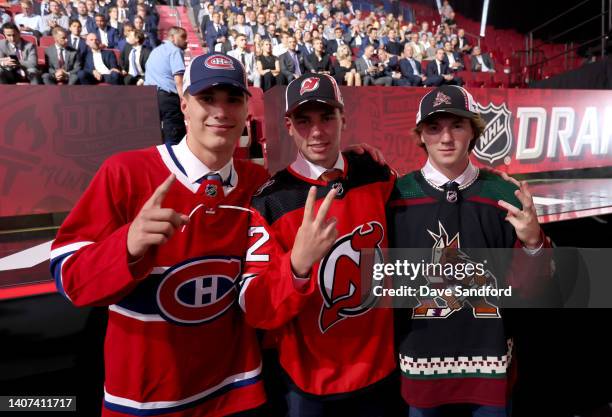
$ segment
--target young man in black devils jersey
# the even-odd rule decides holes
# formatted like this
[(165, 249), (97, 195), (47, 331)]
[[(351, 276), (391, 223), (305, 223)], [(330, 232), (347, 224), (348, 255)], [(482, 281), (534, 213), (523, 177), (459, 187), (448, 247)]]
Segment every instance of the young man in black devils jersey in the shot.
[[(360, 269), (381, 260), (382, 250), (387, 245), (385, 208), (396, 178), (388, 167), (379, 165), (368, 155), (340, 154), (341, 131), (345, 128), (344, 104), (338, 86), (331, 76), (320, 74), (307, 74), (291, 82), (287, 88), (285, 124), (299, 151), (294, 162), (271, 178), (254, 197), (249, 234), (251, 241), (247, 254), (239, 301), (249, 323), (257, 328), (270, 330), (268, 334), (278, 352), (280, 364), (288, 382), (287, 404), (290, 416), (363, 416), (371, 417), (392, 415), (388, 409), (399, 395), (393, 341), (393, 313), (391, 309), (374, 308), (374, 298), (363, 296)], [(363, 250), (373, 248), (376, 260), (364, 255)]]
[[(512, 253), (511, 275), (506, 278), (513, 287), (527, 292), (541, 284), (551, 275), (544, 248), (550, 247), (550, 243), (541, 230), (532, 197), (526, 183), (510, 182), (493, 173), (481, 171), (470, 162), (469, 155), (485, 126), (470, 92), (458, 86), (442, 86), (426, 94), (420, 102), (415, 131), (429, 158), (423, 168), (398, 179), (390, 205), (389, 227), (391, 244), (398, 248), (519, 248)], [(508, 374), (512, 361), (512, 341), (495, 306), (471, 307), (463, 302), (438, 305), (421, 300), (421, 304), (413, 310), (409, 331), (402, 338), (400, 349), (400, 366), (402, 374), (402, 395), (410, 407), (409, 417), (434, 417), (457, 414), (457, 407), (470, 410), (472, 416), (507, 417)]]

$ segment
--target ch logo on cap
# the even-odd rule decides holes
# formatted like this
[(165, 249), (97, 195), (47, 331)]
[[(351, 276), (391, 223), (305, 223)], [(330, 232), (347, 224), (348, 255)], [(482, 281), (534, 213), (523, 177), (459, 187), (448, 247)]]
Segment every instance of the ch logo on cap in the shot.
[(316, 91), (315, 90), (319, 88), (320, 79), (316, 77), (311, 77), (302, 81), (300, 88), (300, 95), (302, 95), (308, 92)]
[(232, 60), (228, 57), (223, 55), (212, 55), (205, 60), (204, 64), (207, 68), (219, 70), (235, 70), (234, 64)]
[(437, 107), (443, 104), (451, 105), (451, 98), (447, 95), (442, 92), (438, 92), (434, 100), (433, 107)]

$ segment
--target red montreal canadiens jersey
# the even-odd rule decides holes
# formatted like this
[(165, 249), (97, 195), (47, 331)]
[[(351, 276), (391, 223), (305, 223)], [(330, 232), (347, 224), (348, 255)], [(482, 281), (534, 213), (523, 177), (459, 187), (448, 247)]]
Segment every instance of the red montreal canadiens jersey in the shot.
[[(253, 193), (268, 177), (264, 169), (245, 161), (234, 161), (232, 175), (237, 175), (238, 184), (228, 195), (218, 194), (218, 199), (210, 199), (219, 189), (192, 185), (170, 147), (161, 146), (116, 155), (105, 162), (60, 229), (52, 248), (51, 266), (59, 290), (77, 306), (94, 305), (109, 305), (109, 317), (105, 345), (105, 373), (104, 416), (134, 415), (193, 416), (221, 416), (257, 407), (266, 400), (260, 378), (261, 358), (254, 330), (245, 323), (237, 302), (237, 287), (247, 246), (248, 204)], [(177, 176), (161, 206), (190, 216), (190, 223), (182, 230), (177, 230), (167, 243), (151, 251), (139, 264), (147, 265), (139, 271), (129, 269), (127, 261), (127, 234), (130, 223), (153, 192), (172, 172)]]
[[(250, 242), (241, 289), (240, 302), (249, 323), (258, 328), (270, 329), (283, 368), (297, 388), (309, 394), (322, 395), (350, 393), (375, 383), (390, 375), (395, 368), (393, 337), (393, 313), (391, 309), (374, 308), (375, 300), (362, 295), (373, 293), (362, 288), (360, 267), (367, 262), (382, 262), (382, 249), (387, 246), (385, 211), (385, 204), (391, 192), (395, 177), (387, 167), (382, 167), (372, 161), (370, 157), (348, 154), (346, 158), (344, 179), (327, 183), (302, 177), (290, 168), (277, 173), (255, 196), (252, 204), (253, 212), (249, 230)], [(322, 260), (314, 266), (306, 288), (299, 291), (294, 287), (290, 261), (290, 253), (297, 230), (302, 222), (305, 203), (309, 189), (313, 184), (317, 186), (316, 211), (332, 186), (338, 189), (338, 194), (331, 206), (328, 216), (337, 218), (338, 237), (334, 245)], [(363, 249), (375, 249), (374, 260), (361, 254)]]

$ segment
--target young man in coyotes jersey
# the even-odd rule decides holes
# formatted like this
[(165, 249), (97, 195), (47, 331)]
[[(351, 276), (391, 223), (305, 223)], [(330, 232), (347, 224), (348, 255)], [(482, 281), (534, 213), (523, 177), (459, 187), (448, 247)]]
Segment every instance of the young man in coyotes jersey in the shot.
[[(428, 160), (424, 167), (399, 179), (390, 204), (389, 225), (390, 243), (397, 248), (434, 248), (456, 252), (459, 248), (514, 248), (507, 281), (512, 287), (526, 293), (533, 292), (550, 277), (550, 258), (542, 248), (550, 247), (550, 243), (540, 228), (532, 197), (526, 184), (488, 172), (479, 171), (470, 161), (469, 155), (485, 126), (470, 93), (458, 86), (442, 86), (426, 94), (421, 100), (415, 131), (428, 155)], [(402, 338), (400, 349), (400, 366), (402, 373), (402, 395), (410, 406), (409, 417), (434, 417), (457, 414), (457, 403), (471, 411), (472, 416), (507, 416), (508, 375), (512, 353), (510, 336), (496, 307), (484, 302), (448, 300), (446, 305), (431, 299), (418, 299), (422, 303), (414, 309), (408, 332)]]
[[(249, 231), (250, 241), (239, 301), (249, 323), (256, 327), (268, 330), (278, 352), (281, 367), (288, 377), (287, 404), (290, 416), (365, 416), (372, 417), (390, 415), (386, 410), (399, 395), (394, 354), (392, 309), (374, 308), (375, 301), (361, 280), (360, 269), (381, 261), (382, 249), (387, 245), (385, 207), (393, 187), (395, 176), (388, 167), (379, 165), (367, 155), (340, 154), (339, 144), (345, 121), (342, 98), (338, 86), (331, 76), (319, 74), (307, 74), (291, 82), (286, 91), (286, 126), (299, 150), (296, 160), (287, 168), (277, 173), (255, 196), (252, 203), (253, 211)], [(375, 256), (364, 256), (365, 249), (374, 249)]]
[(176, 145), (164, 145), (115, 155), (105, 162), (60, 229), (51, 251), (51, 266), (59, 291), (77, 306), (96, 305), (108, 306), (109, 316), (105, 345), (105, 386), (103, 416), (149, 415), (174, 417), (244, 415), (266, 402), (260, 377), (261, 359), (255, 332), (245, 321), (236, 301), (238, 280), (241, 275), (242, 260), (247, 249), (248, 207), (252, 195), (268, 176), (264, 169), (249, 162), (232, 159), (235, 146), (245, 127), (248, 94), (244, 69), (238, 60), (219, 54), (209, 54), (194, 58), (186, 72), (181, 107), (189, 126), (186, 138)]

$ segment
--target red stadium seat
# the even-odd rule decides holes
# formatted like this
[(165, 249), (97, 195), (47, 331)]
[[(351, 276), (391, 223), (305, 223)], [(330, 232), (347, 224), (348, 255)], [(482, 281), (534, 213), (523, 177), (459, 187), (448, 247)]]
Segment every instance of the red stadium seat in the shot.
[(36, 37), (32, 35), (26, 34), (21, 34), (21, 38), (26, 41), (31, 43), (35, 45), (38, 45), (38, 41)]
[(114, 49), (108, 48), (108, 50), (112, 51), (114, 54), (118, 62), (120, 61), (120, 57), (121, 53), (118, 49)]
[(38, 46), (37, 49), (37, 57), (38, 65), (40, 66), (44, 66), (46, 65), (45, 54), (45, 48), (40, 46)]
[(53, 37), (51, 36), (42, 36), (40, 39), (40, 41), (39, 46), (43, 47), (47, 47), (53, 45), (55, 42)]

